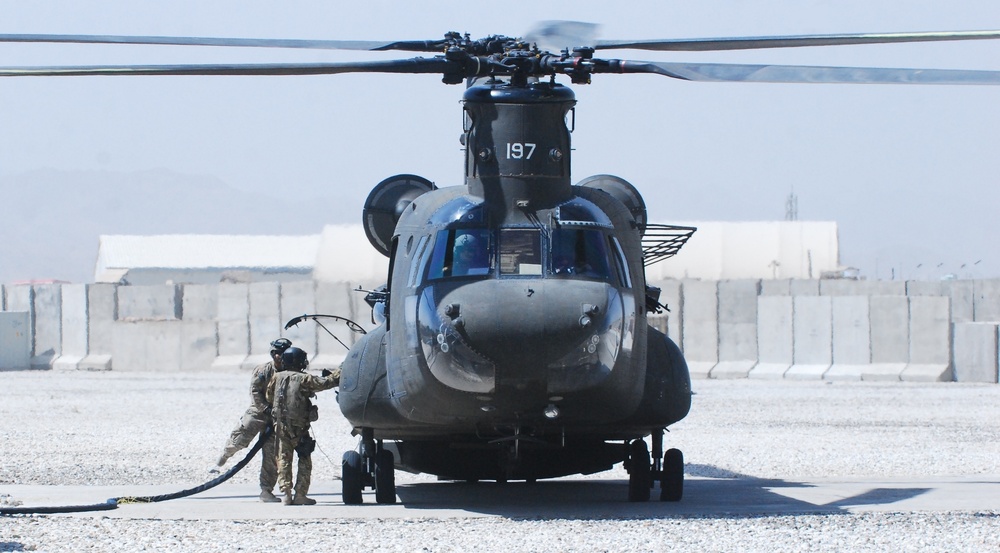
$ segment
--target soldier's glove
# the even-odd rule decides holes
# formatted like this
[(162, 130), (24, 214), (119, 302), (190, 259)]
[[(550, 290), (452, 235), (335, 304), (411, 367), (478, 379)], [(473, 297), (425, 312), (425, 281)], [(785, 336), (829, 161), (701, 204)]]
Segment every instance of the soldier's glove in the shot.
[(323, 369), (321, 372), (321, 376), (324, 377), (328, 377), (333, 373), (328, 369)]

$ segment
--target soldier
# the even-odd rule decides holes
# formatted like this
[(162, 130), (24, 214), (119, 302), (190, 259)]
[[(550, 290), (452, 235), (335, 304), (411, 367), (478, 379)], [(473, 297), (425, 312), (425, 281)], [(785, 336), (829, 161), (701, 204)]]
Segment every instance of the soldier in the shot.
[[(291, 341), (286, 338), (280, 338), (272, 341), (270, 353), (272, 361), (258, 365), (253, 370), (250, 389), (252, 404), (244, 414), (238, 427), (232, 432), (218, 461), (218, 466), (223, 466), (232, 455), (248, 446), (254, 438), (272, 426), (271, 403), (266, 397), (266, 388), (275, 373), (282, 369), (282, 355), (291, 345)], [(272, 493), (277, 480), (277, 464), (276, 441), (273, 432), (263, 444), (259, 482), (261, 489), (260, 500), (264, 502), (278, 502), (281, 500)]]
[(479, 275), (488, 273), (489, 267), (489, 262), (484, 250), (479, 243), (475, 236), (469, 233), (459, 236), (455, 241), (455, 245), (453, 251), (453, 265), (452, 276)]
[[(273, 406), (272, 412), (277, 443), (279, 487), (284, 494), (283, 503), (287, 505), (314, 505), (316, 501), (306, 496), (311, 483), (311, 454), (315, 447), (315, 440), (309, 436), (310, 422), (318, 419), (318, 410), (310, 401), (317, 391), (329, 389), (339, 385), (340, 379), (340, 370), (329, 371), (324, 369), (321, 377), (304, 373), (308, 363), (306, 352), (296, 347), (289, 347), (282, 355), (283, 370), (275, 373), (267, 388), (267, 398)], [(298, 455), (298, 464), (293, 496), (292, 469), (293, 451)]]

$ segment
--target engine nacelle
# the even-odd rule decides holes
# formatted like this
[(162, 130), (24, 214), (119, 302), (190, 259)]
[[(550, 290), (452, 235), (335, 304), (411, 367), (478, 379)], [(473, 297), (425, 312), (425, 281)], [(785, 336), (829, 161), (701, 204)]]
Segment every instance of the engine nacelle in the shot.
[(395, 231), (396, 224), (403, 212), (417, 197), (436, 188), (432, 182), (422, 177), (409, 174), (400, 174), (385, 179), (373, 188), (365, 203), (363, 211), (363, 223), (366, 234), (370, 242), (379, 252), (388, 257), (390, 253), (390, 244)]
[(647, 221), (646, 207), (642, 196), (632, 184), (622, 178), (612, 175), (601, 174), (588, 177), (579, 182), (578, 186), (597, 189), (607, 193), (623, 204), (631, 214), (641, 234), (644, 234)]

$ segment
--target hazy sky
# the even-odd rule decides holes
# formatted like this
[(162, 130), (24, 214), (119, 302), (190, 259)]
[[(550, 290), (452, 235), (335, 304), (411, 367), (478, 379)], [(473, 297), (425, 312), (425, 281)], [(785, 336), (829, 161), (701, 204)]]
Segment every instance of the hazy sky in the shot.
[[(595, 75), (593, 85), (574, 87), (578, 98), (573, 158), (574, 181), (596, 173), (614, 173), (634, 183), (644, 195), (652, 221), (781, 220), (789, 193), (797, 194), (799, 219), (839, 222), (842, 262), (870, 277), (1000, 276), (1000, 253), (994, 242), (1000, 234), (1000, 87), (690, 83), (649, 75)], [(373, 185), (393, 173), (417, 173), (443, 186), (462, 183), (460, 86), (446, 86), (434, 75), (346, 75), (299, 77), (117, 77), (0, 79), (0, 176), (40, 169), (134, 171), (164, 167), (183, 174), (215, 176), (240, 189), (303, 198), (335, 194), (360, 207)], [(598, 23), (603, 40), (825, 33), (1000, 29), (1000, 1), (893, 0), (652, 1), (644, 2), (369, 2), (141, 1), (101, 2), (0, 0), (0, 33), (63, 33), (392, 40), (441, 38), (446, 31), (520, 36), (540, 20), (563, 19)], [(601, 51), (602, 56), (628, 59), (983, 69), (1000, 70), (1000, 40), (976, 43), (856, 46), (707, 54)], [(410, 54), (210, 48), (0, 44), (0, 65), (245, 62), (370, 60)], [(5, 198), (5, 209), (18, 208), (15, 199)]]

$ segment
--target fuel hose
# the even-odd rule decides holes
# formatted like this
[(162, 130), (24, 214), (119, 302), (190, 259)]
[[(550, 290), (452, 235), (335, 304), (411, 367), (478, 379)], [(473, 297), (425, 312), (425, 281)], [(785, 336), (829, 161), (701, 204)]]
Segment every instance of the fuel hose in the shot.
[(196, 487), (173, 493), (153, 496), (127, 496), (110, 498), (104, 502), (90, 505), (60, 506), (10, 507), (0, 507), (0, 516), (26, 514), (52, 514), (115, 510), (120, 504), (151, 503), (166, 501), (193, 495), (212, 488), (226, 481), (245, 467), (263, 446), (265, 441), (274, 433), (272, 427), (267, 427), (245, 457), (226, 472), (211, 480)]

